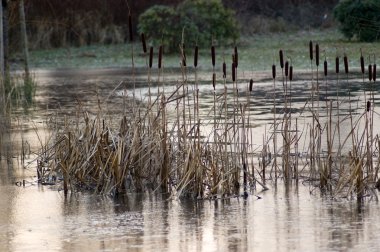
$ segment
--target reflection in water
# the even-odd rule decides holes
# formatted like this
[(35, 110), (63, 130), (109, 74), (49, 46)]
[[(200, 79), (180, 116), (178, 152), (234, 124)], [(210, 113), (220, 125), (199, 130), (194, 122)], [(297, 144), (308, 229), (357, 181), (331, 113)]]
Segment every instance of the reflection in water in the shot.
[[(166, 195), (138, 194), (128, 194), (115, 199), (84, 193), (75, 194), (64, 197), (63, 193), (53, 188), (37, 185), (34, 170), (28, 166), (24, 170), (14, 153), (20, 153), (20, 143), (27, 140), (34, 151), (40, 144), (33, 133), (37, 129), (42, 140), (49, 137), (43, 133), (41, 123), (46, 116), (57, 114), (75, 114), (76, 99), (93, 112), (97, 110), (97, 94), (101, 97), (112, 97), (111, 110), (121, 109), (114, 104), (122, 104), (122, 98), (111, 92), (124, 77), (122, 71), (90, 79), (81, 75), (72, 75), (68, 81), (66, 76), (40, 77), (36, 106), (39, 113), (32, 114), (29, 122), (26, 118), (24, 124), (30, 126), (21, 139), (16, 132), (8, 136), (8, 143), (13, 143), (12, 149), (8, 144), (2, 151), (3, 156), (16, 158), (1, 159), (0, 180), (0, 251), (150, 251), (287, 251), (291, 250), (304, 251), (376, 250), (380, 241), (380, 225), (379, 204), (375, 202), (366, 202), (359, 207), (357, 201), (335, 200), (315, 195), (317, 191), (302, 184), (285, 186), (280, 181), (278, 187), (269, 184), (270, 190), (262, 192), (253, 192), (248, 199), (236, 199), (195, 201), (187, 200), (174, 201)], [(262, 82), (256, 85), (251, 98), (251, 115), (255, 120), (255, 131), (260, 138), (267, 122), (272, 119), (272, 108), (271, 83)], [(294, 109), (299, 112), (303, 108), (308, 96), (308, 83), (298, 81), (294, 86)], [(209, 108), (212, 104), (213, 94), (208, 85), (202, 85), (201, 90), (202, 107)], [(341, 91), (345, 98), (348, 93), (346, 89), (351, 88), (351, 95), (361, 99), (362, 91), (360, 82), (353, 82), (350, 87), (344, 86)], [(27, 187), (17, 187), (14, 182), (27, 179)], [(356, 112), (360, 114), (362, 105), (359, 100)], [(145, 88), (138, 91), (143, 97)], [(378, 89), (374, 98), (378, 103)]]
[(253, 195), (246, 200), (234, 198), (224, 200), (196, 201), (185, 200), (181, 201), (170, 200), (165, 195), (150, 195), (146, 194), (126, 195), (115, 199), (87, 194), (69, 195), (66, 199), (62, 193), (41, 187), (21, 188), (9, 185), (0, 187), (2, 194), (0, 205), (2, 210), (0, 216), (1, 225), (0, 240), (2, 251), (57, 251), (116, 251), (120, 250), (145, 251), (153, 250), (164, 251), (284, 251), (294, 250), (302, 251), (368, 250), (376, 250), (380, 237), (378, 233), (380, 220), (378, 204), (370, 203), (358, 210), (356, 202), (326, 200), (309, 193), (309, 189), (305, 186), (296, 187), (279, 184), (278, 188), (259, 193), (261, 200)]

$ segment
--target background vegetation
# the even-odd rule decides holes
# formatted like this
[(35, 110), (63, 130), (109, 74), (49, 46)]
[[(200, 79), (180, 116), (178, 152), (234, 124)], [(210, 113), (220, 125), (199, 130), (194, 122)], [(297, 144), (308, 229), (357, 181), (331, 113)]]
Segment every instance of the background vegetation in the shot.
[[(25, 0), (25, 8), (29, 40), (31, 49), (38, 49), (88, 45), (97, 43), (106, 44), (113, 44), (127, 41), (128, 27), (128, 14), (130, 13), (132, 18), (133, 32), (137, 35), (138, 16), (153, 5), (177, 6), (183, 0), (147, 0), (131, 1), (121, 0), (90, 0), (72, 1), (50, 0), (39, 0), (37, 5), (34, 0)], [(241, 28), (240, 32), (244, 35), (249, 34), (287, 31), (291, 29), (330, 26), (332, 21), (331, 11), (339, 0), (274, 0), (270, 1), (262, 0), (222, 0), (224, 6), (233, 9)], [(10, 34), (10, 41), (19, 41), (20, 36), (18, 22), (17, 1), (8, 1), (8, 10)], [(12, 43), (10, 49), (15, 50), (19, 47), (18, 43)]]
[(212, 41), (217, 42), (218, 44), (226, 45), (236, 41), (239, 35), (238, 25), (233, 12), (229, 9), (225, 8), (220, 0), (186, 0), (175, 8), (173, 7), (158, 5), (153, 6), (140, 15), (138, 27), (139, 31), (147, 35), (155, 46), (162, 44), (171, 51), (178, 50), (178, 46), (183, 39), (188, 44), (193, 46), (197, 44), (201, 47), (206, 47), (210, 46)]
[(340, 29), (345, 36), (350, 39), (355, 37), (361, 41), (365, 41), (369, 42), (379, 40), (380, 30), (380, 2), (377, 0), (365, 0), (361, 1), (353, 0), (344, 0), (339, 3), (334, 10), (334, 14), (337, 19), (340, 23)]

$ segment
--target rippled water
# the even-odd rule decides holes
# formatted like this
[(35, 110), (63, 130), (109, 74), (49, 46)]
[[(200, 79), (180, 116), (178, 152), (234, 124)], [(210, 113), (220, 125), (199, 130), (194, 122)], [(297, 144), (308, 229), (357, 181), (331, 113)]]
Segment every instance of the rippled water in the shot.
[[(377, 251), (380, 243), (380, 207), (377, 201), (365, 201), (362, 205), (344, 198), (331, 200), (328, 195), (321, 197), (318, 190), (304, 183), (287, 187), (280, 183), (276, 187), (268, 181), (269, 191), (252, 191), (248, 199), (236, 198), (198, 201), (170, 199), (167, 195), (130, 194), (114, 199), (109, 197), (80, 193), (64, 197), (63, 192), (51, 187), (37, 185), (34, 168), (33, 153), (25, 160), (32, 162), (23, 169), (20, 164), (21, 143), (26, 143), (34, 152), (48, 137), (45, 127), (46, 118), (77, 116), (77, 100), (92, 113), (96, 113), (100, 99), (105, 111), (112, 111), (116, 121), (123, 102), (119, 92), (112, 92), (125, 79), (128, 93), (132, 89), (128, 71), (120, 70), (37, 72), (38, 84), (35, 108), (26, 113), (22, 110), (14, 112), (13, 130), (8, 137), (8, 144), (3, 147), (0, 174), (0, 251), (178, 251), (364, 251)], [(272, 81), (259, 80), (251, 97), (251, 114), (255, 121), (255, 133), (261, 137), (272, 117)], [(342, 97), (348, 97), (348, 89), (355, 102), (354, 113), (360, 115), (363, 111), (363, 84), (359, 81), (352, 81), (349, 87), (342, 82)], [(302, 110), (309, 94), (308, 81), (294, 81), (294, 109)], [(213, 91), (203, 84), (200, 88), (204, 111), (213, 101)], [(137, 75), (137, 94), (143, 98), (147, 88), (139, 85), (147, 77)], [(374, 95), (377, 102), (379, 92), (377, 87)], [(23, 180), (27, 181), (25, 187), (18, 183)], [(223, 86), (217, 88), (217, 93), (222, 92)], [(277, 92), (281, 93), (281, 82)], [(242, 87), (242, 98), (246, 96)], [(331, 87), (331, 97), (335, 91)]]

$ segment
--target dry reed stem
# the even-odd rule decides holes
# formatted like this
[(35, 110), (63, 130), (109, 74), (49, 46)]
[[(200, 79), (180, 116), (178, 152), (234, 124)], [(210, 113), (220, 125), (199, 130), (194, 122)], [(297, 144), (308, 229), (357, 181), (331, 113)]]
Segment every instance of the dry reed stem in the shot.
[[(255, 181), (253, 158), (254, 143), (249, 143), (250, 125), (249, 105), (250, 101), (250, 94), (253, 90), (253, 78), (247, 86), (247, 103), (240, 101), (236, 75), (237, 59), (237, 49), (235, 49), (232, 65), (233, 103), (228, 107), (225, 61), (223, 65), (224, 92), (217, 96), (216, 89), (216, 74), (213, 70), (212, 80), (214, 100), (212, 108), (208, 116), (213, 114), (213, 119), (205, 120), (200, 118), (197, 76), (195, 70), (194, 93), (189, 92), (187, 86), (187, 78), (183, 78), (172, 93), (166, 98), (164, 93), (158, 93), (154, 102), (148, 106), (134, 109), (134, 113), (121, 119), (119, 130), (112, 130), (103, 119), (101, 113), (92, 119), (85, 113), (82, 124), (71, 126), (68, 122), (58, 134), (53, 148), (44, 148), (44, 158), (48, 157), (51, 170), (61, 175), (65, 192), (69, 190), (91, 189), (104, 194), (115, 194), (130, 191), (140, 192), (160, 188), (164, 193), (172, 189), (177, 191), (178, 195), (190, 195), (201, 198), (220, 193), (228, 195), (239, 194), (241, 181), (245, 194), (248, 189), (248, 179)], [(368, 112), (373, 112), (373, 107), (368, 99), (362, 116), (355, 121), (351, 114), (339, 120), (339, 57), (336, 57), (338, 121), (333, 121), (333, 102), (326, 99), (326, 136), (327, 156), (325, 162), (315, 162), (315, 158), (320, 158), (322, 152), (320, 140), (310, 146), (310, 156), (313, 161), (308, 166), (318, 165), (320, 187), (331, 189), (336, 195), (342, 192), (356, 192), (358, 199), (362, 197), (367, 184), (377, 177), (378, 164), (375, 171), (371, 168), (374, 140), (372, 133), (373, 116)], [(284, 53), (280, 50), (280, 65), (284, 64), (285, 116), (279, 121), (282, 125), (283, 143), (279, 148), (283, 153), (283, 167), (282, 174), (287, 182), (293, 178), (299, 179), (299, 162), (303, 162), (298, 149), (300, 139), (298, 122), (296, 114), (295, 131), (292, 126), (291, 92), (291, 83), (293, 79), (293, 66), (287, 61), (281, 64)], [(273, 133), (269, 138), (264, 134), (261, 146), (261, 174), (264, 186), (268, 176), (266, 168), (273, 161), (277, 180), (277, 147), (276, 138), (278, 122), (276, 116), (276, 65), (272, 65), (274, 115), (273, 122)], [(310, 139), (321, 139), (322, 131), (318, 105), (317, 110), (312, 109), (311, 116), (314, 125), (310, 127)], [(201, 126), (213, 123), (212, 133), (201, 140)], [(352, 144), (347, 164), (342, 158), (344, 147), (351, 138)], [(351, 131), (345, 135), (340, 132), (340, 123), (350, 119)], [(171, 103), (176, 104), (176, 118), (171, 122), (168, 111)], [(335, 136), (344, 140), (337, 149), (333, 149)], [(162, 47), (160, 47), (158, 59), (158, 68), (162, 67)], [(152, 67), (153, 50), (151, 46), (149, 58), (149, 72)], [(324, 69), (327, 97), (327, 62), (325, 58)], [(369, 67), (370, 81), (375, 80), (374, 68)], [(368, 162), (367, 177), (364, 177), (362, 168)], [(363, 118), (365, 118), (365, 131), (359, 131)], [(348, 59), (344, 56), (345, 72), (348, 73)], [(317, 63), (319, 63), (319, 44), (315, 50)], [(269, 158), (271, 149), (271, 140), (273, 140), (273, 159)], [(194, 96), (194, 103), (191, 111), (190, 95)], [(215, 61), (215, 47), (212, 52), (213, 68)], [(194, 56), (194, 66), (196, 69), (198, 56)], [(314, 87), (312, 87), (312, 104), (314, 99)], [(248, 172), (252, 162), (252, 175)], [(318, 78), (317, 79), (317, 95), (319, 95)], [(313, 52), (311, 47), (310, 56), (312, 61)], [(300, 135), (306, 134), (304, 129)], [(183, 67), (187, 64), (182, 60)], [(309, 178), (315, 178), (313, 173)]]

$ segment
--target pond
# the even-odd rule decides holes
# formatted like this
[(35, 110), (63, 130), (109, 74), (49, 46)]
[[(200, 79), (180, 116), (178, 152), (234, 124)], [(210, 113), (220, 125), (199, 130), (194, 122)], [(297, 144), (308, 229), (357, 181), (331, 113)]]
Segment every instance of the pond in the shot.
[[(74, 70), (36, 71), (38, 85), (34, 107), (27, 110), (15, 109), (12, 118), (12, 130), (1, 139), (3, 143), (0, 176), (0, 247), (2, 251), (177, 251), (331, 251), (363, 250), (376, 251), (380, 242), (380, 227), (379, 204), (374, 198), (360, 202), (346, 198), (321, 195), (319, 189), (304, 181), (285, 186), (280, 179), (277, 185), (268, 180), (269, 190), (262, 191), (260, 187), (251, 191), (247, 199), (234, 197), (214, 200), (177, 199), (165, 194), (129, 193), (117, 197), (101, 196), (83, 192), (65, 196), (59, 188), (37, 184), (35, 152), (51, 138), (45, 122), (57, 120), (61, 123), (67, 118), (75, 118), (85, 109), (95, 115), (100, 108), (111, 118), (120, 119), (124, 101), (123, 94), (131, 98), (132, 83), (136, 83), (136, 95), (145, 100), (147, 73), (141, 72), (132, 77), (129, 69), (104, 69), (100, 70)], [(253, 138), (261, 145), (262, 136), (269, 128), (273, 118), (273, 83), (264, 72), (255, 76), (254, 90), (250, 96), (250, 116), (254, 117)], [(348, 86), (343, 80), (340, 84), (341, 99), (351, 99), (355, 106), (343, 109), (343, 116), (351, 113), (359, 118), (365, 109), (363, 89), (368, 88), (358, 79), (353, 79)], [(299, 112), (304, 108), (310, 94), (309, 82), (301, 78), (293, 83), (293, 109)], [(209, 83), (203, 81), (199, 86), (202, 103), (202, 117), (207, 119), (207, 112), (213, 104), (213, 90)], [(175, 85), (176, 79), (181, 77), (170, 73), (170, 68), (168, 74), (163, 80), (167, 85), (167, 93)], [(281, 104), (282, 82), (277, 82), (278, 104)], [(375, 106), (378, 106), (379, 88), (374, 89)], [(332, 85), (326, 96), (332, 96), (337, 91)], [(27, 152), (25, 163), (22, 165), (20, 152)], [(221, 94), (224, 87), (221, 83), (216, 87), (216, 93)], [(241, 97), (247, 97), (244, 82)], [(379, 123), (379, 116), (375, 113), (374, 124)], [(249, 79), (253, 73), (240, 73)], [(321, 104), (326, 97), (321, 94)], [(203, 80), (208, 78), (199, 74)]]

